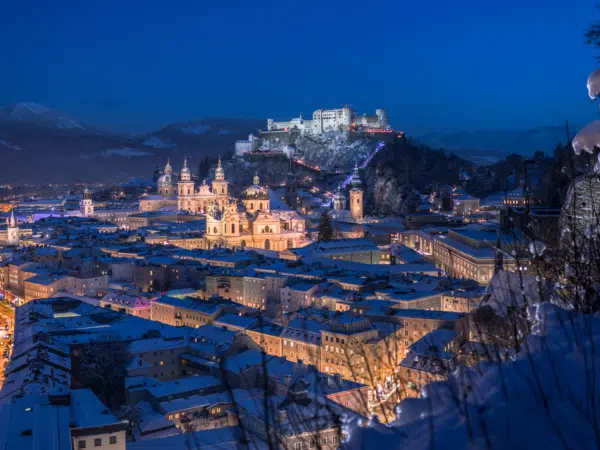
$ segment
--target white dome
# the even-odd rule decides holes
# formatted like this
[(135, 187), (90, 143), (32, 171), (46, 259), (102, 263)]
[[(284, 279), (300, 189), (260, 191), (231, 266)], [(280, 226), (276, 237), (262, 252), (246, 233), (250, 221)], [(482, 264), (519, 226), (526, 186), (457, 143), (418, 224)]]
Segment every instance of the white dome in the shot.
[(173, 179), (171, 174), (169, 173), (163, 173), (159, 178), (157, 182), (158, 187), (159, 186), (169, 186), (173, 185)]

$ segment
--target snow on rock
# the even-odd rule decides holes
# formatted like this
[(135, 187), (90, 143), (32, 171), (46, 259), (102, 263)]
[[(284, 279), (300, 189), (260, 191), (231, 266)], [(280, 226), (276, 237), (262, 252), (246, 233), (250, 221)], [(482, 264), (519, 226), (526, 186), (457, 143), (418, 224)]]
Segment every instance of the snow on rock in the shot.
[(591, 99), (595, 100), (600, 93), (600, 69), (597, 69), (593, 72), (592, 72), (588, 78), (587, 82), (588, 94)]
[(136, 150), (129, 147), (124, 147), (116, 149), (109, 149), (104, 152), (104, 156), (108, 157), (109, 156), (117, 156), (132, 157), (145, 156), (149, 156), (153, 155), (153, 153)]
[(370, 139), (363, 139), (352, 142), (348, 139), (348, 133), (341, 131), (330, 131), (318, 136), (302, 135), (296, 139), (295, 144), (297, 151), (303, 154), (303, 161), (310, 165), (332, 170), (337, 169), (343, 172), (347, 172), (353, 168), (355, 164), (359, 164), (373, 152), (377, 146), (378, 142)]
[(357, 423), (344, 424), (349, 436), (342, 448), (349, 450), (369, 448), (424, 450), (484, 449), (489, 450), (515, 449), (542, 450), (567, 449), (582, 450), (594, 447), (598, 440), (594, 431), (600, 427), (600, 416), (596, 412), (600, 404), (597, 391), (600, 381), (600, 370), (594, 370), (600, 363), (597, 349), (600, 342), (600, 317), (567, 311), (549, 303), (542, 303), (533, 308), (533, 330), (514, 359), (504, 363), (483, 363), (473, 369), (461, 368), (446, 381), (425, 386), (423, 398), (405, 400), (399, 404), (398, 419), (389, 426), (373, 423), (361, 426)]
[(595, 147), (600, 145), (600, 121), (594, 121), (586, 126), (580, 131), (577, 134), (573, 140), (572, 144), (574, 152), (578, 155), (583, 151), (590, 153), (594, 152)]
[(0, 140), (0, 146), (6, 147), (7, 148), (11, 150), (22, 150), (22, 148), (16, 145), (15, 145), (3, 140)]
[(193, 134), (198, 135), (204, 134), (210, 127), (209, 125), (205, 124), (197, 124), (195, 125), (188, 125), (181, 128), (181, 131), (185, 133)]
[(171, 149), (177, 146), (167, 139), (164, 139), (157, 136), (151, 136), (143, 141), (143, 145), (159, 149)]

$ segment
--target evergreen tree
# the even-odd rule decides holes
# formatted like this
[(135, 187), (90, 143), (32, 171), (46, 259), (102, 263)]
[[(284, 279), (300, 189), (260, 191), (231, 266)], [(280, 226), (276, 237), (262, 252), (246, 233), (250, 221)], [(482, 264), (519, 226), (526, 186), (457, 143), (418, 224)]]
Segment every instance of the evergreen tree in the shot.
[(318, 234), (317, 241), (329, 241), (333, 239), (334, 232), (332, 223), (330, 218), (326, 211), (323, 211), (320, 217), (318, 227)]

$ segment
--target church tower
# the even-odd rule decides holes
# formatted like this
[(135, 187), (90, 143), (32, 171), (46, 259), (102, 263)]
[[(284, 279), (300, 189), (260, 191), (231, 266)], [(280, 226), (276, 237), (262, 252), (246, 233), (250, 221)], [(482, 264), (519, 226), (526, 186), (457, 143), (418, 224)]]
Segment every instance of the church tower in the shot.
[(94, 207), (93, 203), (92, 194), (90, 190), (86, 187), (84, 191), (82, 200), (80, 202), (80, 209), (82, 217), (89, 217), (94, 214)]
[(342, 185), (339, 185), (333, 199), (334, 210), (336, 211), (340, 211), (345, 209), (346, 207), (346, 198), (342, 189)]
[(13, 246), (19, 246), (19, 231), (18, 222), (14, 215), (14, 211), (11, 211), (11, 216), (7, 220), (7, 244)]
[(194, 212), (191, 200), (194, 194), (194, 183), (191, 177), (191, 172), (188, 166), (187, 157), (185, 157), (183, 167), (180, 174), (180, 179), (178, 183), (178, 210), (186, 210), (190, 212)]
[(221, 163), (221, 159), (219, 156), (218, 165), (215, 171), (215, 178), (212, 183), (212, 187), (213, 193), (219, 196), (228, 196), (228, 183), (225, 178), (224, 170)]
[(350, 209), (351, 217), (356, 220), (361, 220), (363, 217), (363, 196), (364, 192), (362, 188), (362, 183), (360, 179), (358, 167), (355, 166), (353, 175), (351, 181), (352, 187), (350, 191)]

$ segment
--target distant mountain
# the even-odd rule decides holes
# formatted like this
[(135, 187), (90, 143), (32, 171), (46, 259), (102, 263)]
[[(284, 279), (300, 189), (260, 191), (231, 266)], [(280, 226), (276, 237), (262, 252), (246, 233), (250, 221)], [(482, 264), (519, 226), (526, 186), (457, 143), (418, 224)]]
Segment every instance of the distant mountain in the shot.
[(192, 165), (198, 164), (206, 155), (213, 156), (233, 150), (235, 141), (246, 138), (264, 124), (263, 120), (209, 118), (194, 122), (177, 123), (151, 133), (135, 136), (119, 134), (91, 125), (47, 107), (33, 102), (24, 102), (0, 108), (0, 164), (3, 168), (2, 181), (25, 182), (120, 181), (130, 177), (149, 177), (156, 166), (163, 167), (167, 157), (171, 157), (175, 170), (183, 161), (184, 155), (188, 155)]
[[(449, 133), (429, 133), (415, 138), (431, 148), (447, 150), (479, 163), (496, 161), (512, 153), (531, 155), (536, 151), (540, 150), (547, 153), (552, 152), (558, 143), (566, 144), (566, 132), (564, 126), (546, 126), (523, 130), (481, 130), (469, 132)], [(571, 128), (571, 138), (577, 132), (576, 128)]]
[(91, 128), (79, 121), (69, 117), (57, 111), (34, 102), (22, 102), (0, 108), (0, 121), (5, 122), (13, 122), (26, 123), (37, 126), (58, 129), (80, 130), (85, 131)]

